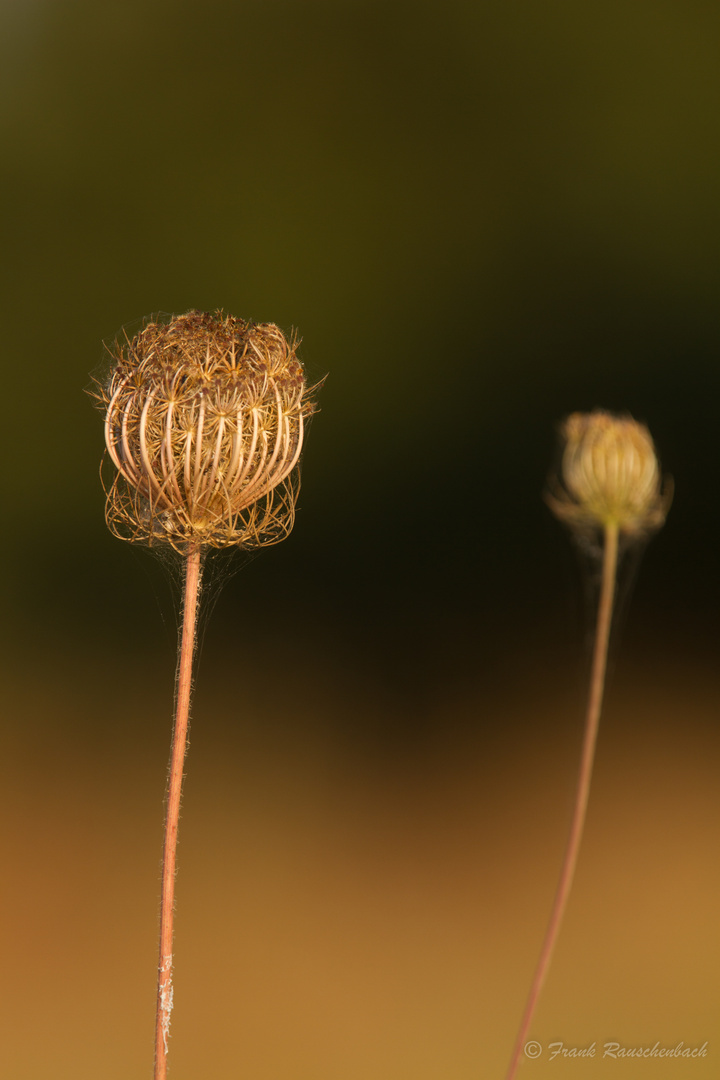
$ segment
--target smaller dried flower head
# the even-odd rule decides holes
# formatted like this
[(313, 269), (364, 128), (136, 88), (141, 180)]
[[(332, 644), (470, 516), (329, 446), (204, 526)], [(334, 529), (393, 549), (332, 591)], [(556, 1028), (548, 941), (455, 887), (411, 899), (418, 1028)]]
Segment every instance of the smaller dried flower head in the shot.
[(669, 481), (663, 486), (653, 441), (647, 428), (630, 417), (620, 417), (601, 410), (587, 414), (575, 413), (567, 418), (560, 432), (564, 440), (560, 480), (555, 480), (546, 498), (554, 513), (569, 526), (581, 532), (595, 531), (608, 525), (616, 525), (620, 533), (628, 538), (646, 536), (663, 525), (672, 497), (672, 486)]
[(106, 518), (111, 531), (120, 538), (149, 544), (168, 543), (183, 554), (191, 546), (256, 548), (278, 542), (291, 531), (299, 485), (297, 466), (303, 444), (304, 426), (314, 409), (297, 354), (297, 340), (288, 341), (275, 324), (252, 324), (222, 313), (191, 312), (162, 321), (154, 317), (135, 337), (119, 339), (108, 348), (114, 365), (108, 380), (99, 387), (98, 398), (105, 413), (105, 440), (116, 473), (107, 490)]

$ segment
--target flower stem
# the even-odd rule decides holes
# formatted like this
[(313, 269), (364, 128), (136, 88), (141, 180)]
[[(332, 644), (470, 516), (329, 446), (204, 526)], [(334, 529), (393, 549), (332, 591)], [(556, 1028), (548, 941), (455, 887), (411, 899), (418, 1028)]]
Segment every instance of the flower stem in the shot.
[(173, 1005), (172, 959), (177, 838), (184, 762), (186, 752), (192, 681), (192, 672), (196, 635), (198, 600), (202, 571), (201, 549), (197, 547), (190, 550), (186, 556), (182, 630), (177, 668), (175, 716), (165, 823), (162, 875), (160, 940), (156, 1019), (154, 1080), (165, 1080), (167, 1073), (167, 1061), (170, 1018)]
[(554, 902), (543, 945), (517, 1038), (506, 1080), (514, 1080), (539, 997), (551, 960), (574, 876), (586, 814), (599, 723), (603, 698), (615, 590), (618, 554), (618, 525), (610, 521), (605, 526), (601, 593), (598, 610), (583, 746), (572, 822)]

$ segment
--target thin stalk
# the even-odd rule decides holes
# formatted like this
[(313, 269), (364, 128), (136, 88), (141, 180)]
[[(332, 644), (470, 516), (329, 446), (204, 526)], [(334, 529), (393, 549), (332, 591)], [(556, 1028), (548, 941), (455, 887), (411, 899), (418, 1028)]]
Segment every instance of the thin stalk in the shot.
[(603, 699), (609, 641), (615, 592), (618, 552), (618, 525), (612, 522), (605, 525), (601, 592), (598, 610), (583, 746), (574, 809), (569, 836), (553, 906), (543, 945), (517, 1038), (506, 1080), (514, 1080), (540, 994), (552, 957), (574, 876), (586, 815), (598, 729)]
[(198, 599), (202, 572), (200, 547), (191, 550), (186, 556), (182, 630), (177, 668), (175, 713), (165, 825), (163, 854), (160, 939), (155, 1044), (154, 1080), (165, 1080), (167, 1073), (167, 1061), (170, 1018), (173, 1005), (172, 958), (177, 837), (184, 763), (187, 747), (187, 739), (192, 683), (192, 672), (196, 638)]

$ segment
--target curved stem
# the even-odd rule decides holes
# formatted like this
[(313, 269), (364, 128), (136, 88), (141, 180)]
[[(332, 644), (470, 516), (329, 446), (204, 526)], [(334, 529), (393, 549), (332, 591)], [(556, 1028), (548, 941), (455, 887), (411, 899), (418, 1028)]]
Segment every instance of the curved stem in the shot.
[(598, 610), (583, 746), (572, 822), (554, 902), (543, 945), (517, 1038), (506, 1080), (514, 1080), (542, 987), (549, 967), (572, 884), (585, 820), (606, 675), (607, 658), (615, 591), (618, 551), (618, 528), (616, 523), (606, 523), (604, 531), (604, 546), (601, 593)]
[(186, 752), (192, 681), (192, 669), (195, 646), (198, 603), (201, 577), (201, 551), (199, 547), (190, 550), (186, 559), (182, 627), (176, 679), (175, 720), (171, 755), (164, 838), (162, 878), (160, 943), (156, 1019), (154, 1080), (165, 1080), (167, 1073), (167, 1061), (170, 1018), (173, 1004), (172, 959), (177, 837), (184, 762)]

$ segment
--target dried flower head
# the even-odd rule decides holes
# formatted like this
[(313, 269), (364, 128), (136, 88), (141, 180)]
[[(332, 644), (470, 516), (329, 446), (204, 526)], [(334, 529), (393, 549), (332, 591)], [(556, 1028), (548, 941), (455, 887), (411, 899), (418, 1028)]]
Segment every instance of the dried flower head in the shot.
[(297, 466), (300, 457), (305, 424), (314, 409), (301, 365), (296, 356), (297, 340), (288, 341), (276, 325), (251, 323), (222, 313), (191, 312), (165, 320), (150, 321), (133, 339), (120, 338), (108, 349), (114, 364), (108, 381), (99, 386), (98, 398), (105, 413), (105, 436), (108, 453), (117, 471), (107, 490), (106, 518), (112, 532), (123, 539), (150, 544), (167, 543), (183, 554), (194, 546), (251, 548), (277, 543), (292, 529), (299, 482)]
[(621, 417), (599, 410), (589, 414), (575, 413), (568, 417), (560, 431), (565, 442), (560, 481), (554, 481), (547, 500), (555, 514), (569, 526), (581, 532), (616, 525), (619, 533), (628, 538), (646, 536), (663, 525), (672, 497), (672, 485), (669, 480), (663, 485), (653, 441), (647, 428), (630, 417)]

